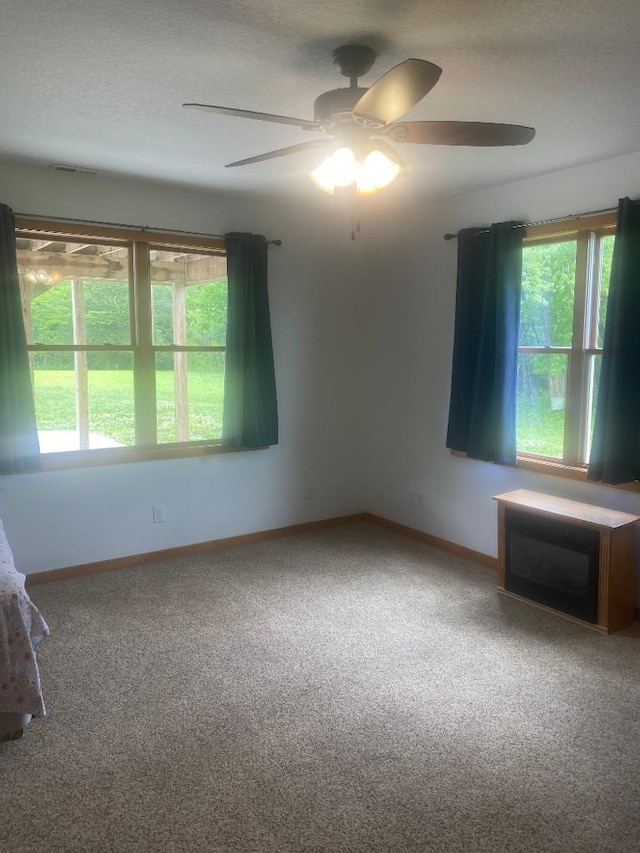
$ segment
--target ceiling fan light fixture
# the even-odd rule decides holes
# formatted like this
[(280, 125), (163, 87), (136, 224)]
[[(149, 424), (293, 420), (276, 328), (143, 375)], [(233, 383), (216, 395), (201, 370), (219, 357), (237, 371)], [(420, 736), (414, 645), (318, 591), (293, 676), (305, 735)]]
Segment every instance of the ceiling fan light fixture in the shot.
[(334, 194), (336, 187), (349, 187), (356, 179), (358, 166), (355, 154), (350, 148), (343, 146), (334, 151), (331, 155), (323, 160), (317, 168), (310, 173), (310, 178), (317, 187), (326, 193)]
[(398, 158), (392, 159), (385, 153), (376, 148), (367, 154), (360, 168), (356, 183), (358, 195), (372, 195), (389, 186), (403, 171), (403, 164)]
[(387, 187), (404, 171), (404, 164), (394, 152), (380, 150), (380, 146), (373, 142), (364, 155), (355, 153), (351, 148), (344, 146), (339, 148), (310, 173), (311, 180), (318, 188), (327, 193), (333, 194), (337, 187), (348, 187), (354, 185), (357, 195), (372, 195)]

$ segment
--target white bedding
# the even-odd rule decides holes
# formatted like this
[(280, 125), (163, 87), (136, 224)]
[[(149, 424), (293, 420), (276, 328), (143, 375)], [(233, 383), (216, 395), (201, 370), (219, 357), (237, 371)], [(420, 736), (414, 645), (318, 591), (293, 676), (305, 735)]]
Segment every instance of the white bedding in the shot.
[(49, 634), (49, 629), (44, 619), (29, 597), (25, 589), (25, 576), (16, 570), (13, 557), (0, 519), (0, 713), (42, 715), (46, 713), (41, 690), (39, 671), (35, 651), (37, 647)]

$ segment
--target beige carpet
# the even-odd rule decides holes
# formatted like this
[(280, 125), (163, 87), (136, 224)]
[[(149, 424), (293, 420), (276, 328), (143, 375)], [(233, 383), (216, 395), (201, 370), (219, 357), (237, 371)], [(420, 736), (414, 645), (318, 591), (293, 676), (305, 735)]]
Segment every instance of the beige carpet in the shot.
[(496, 594), (493, 571), (368, 524), (357, 524), (79, 580), (31, 588), (32, 597), (50, 623), (52, 635), (39, 653), (49, 717), (32, 723), (21, 741), (0, 746), (0, 847), (8, 853), (68, 851), (185, 851), (275, 853), (451, 851), (608, 851), (622, 853), (640, 850), (640, 631), (637, 626), (609, 638)]

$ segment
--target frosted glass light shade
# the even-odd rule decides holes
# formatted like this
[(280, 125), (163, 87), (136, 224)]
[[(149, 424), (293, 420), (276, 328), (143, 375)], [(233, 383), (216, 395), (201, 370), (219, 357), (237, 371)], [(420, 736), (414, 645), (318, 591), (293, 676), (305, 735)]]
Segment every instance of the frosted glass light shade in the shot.
[(310, 175), (311, 180), (323, 191), (331, 194), (335, 192), (336, 187), (347, 187), (355, 184), (357, 195), (371, 195), (385, 188), (399, 175), (402, 169), (400, 162), (391, 159), (381, 151), (375, 148), (367, 153), (361, 161), (350, 148), (343, 147), (338, 149), (321, 163)]
[(393, 182), (400, 172), (400, 164), (392, 160), (379, 150), (372, 150), (364, 159), (357, 178), (357, 193), (367, 195), (376, 193)]

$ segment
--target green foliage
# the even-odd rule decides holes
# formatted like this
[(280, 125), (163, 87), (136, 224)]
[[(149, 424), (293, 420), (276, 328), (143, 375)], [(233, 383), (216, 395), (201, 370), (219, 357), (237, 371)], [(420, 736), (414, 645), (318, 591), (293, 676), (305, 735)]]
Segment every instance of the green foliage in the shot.
[(129, 290), (127, 282), (97, 281), (88, 281), (83, 283), (87, 337), (87, 342), (93, 344), (127, 344), (131, 341), (129, 299)]
[[(131, 322), (129, 300), (129, 287), (126, 282), (88, 280), (81, 282), (84, 299), (87, 344), (129, 345), (131, 341)], [(191, 346), (224, 346), (226, 334), (227, 296), (227, 279), (221, 279), (216, 281), (187, 287), (185, 293), (187, 344)], [(46, 289), (32, 300), (31, 307), (33, 342), (46, 345), (73, 344), (72, 284), (66, 280)], [(152, 284), (154, 344), (164, 346), (173, 344), (173, 284)], [(92, 367), (103, 370), (130, 369), (131, 357), (129, 353), (104, 352), (93, 355)], [(66, 370), (69, 365), (67, 353), (41, 353), (37, 365), (42, 368)], [(158, 354), (157, 368), (169, 370), (173, 369), (173, 357), (171, 353)], [(206, 359), (194, 354), (192, 366), (197, 367), (199, 357), (203, 370)]]
[[(31, 303), (32, 333), (34, 343), (59, 345), (72, 343), (73, 339), (71, 283), (66, 280), (57, 285), (49, 288), (33, 299)], [(55, 368), (64, 368), (64, 354), (58, 353), (47, 353), (40, 356), (40, 363), (42, 367)]]
[[(520, 341), (520, 346), (552, 347), (571, 346), (572, 336), (576, 261), (576, 240), (525, 247), (523, 253)], [(564, 419), (564, 402), (559, 403), (553, 398), (564, 397), (564, 382), (567, 366), (567, 356), (554, 354), (520, 355), (518, 363), (518, 447), (521, 451), (562, 457), (562, 438)], [(555, 406), (561, 405), (559, 409), (552, 409), (552, 401)], [(532, 449), (540, 446), (547, 449)]]
[[(188, 346), (224, 346), (226, 338), (227, 302), (227, 279), (222, 279), (217, 281), (188, 287), (185, 291), (186, 341)], [(173, 288), (171, 284), (153, 284), (152, 289), (154, 342), (158, 347), (174, 344), (173, 323)], [(173, 361), (171, 353), (161, 353), (157, 355), (157, 369), (172, 369)], [(194, 353), (190, 355), (191, 365), (205, 368), (206, 354), (199, 355)]]
[(576, 241), (568, 241), (524, 247), (523, 255), (520, 346), (571, 346), (572, 335), (576, 256)]
[[(576, 259), (576, 241), (566, 241), (526, 247), (523, 252), (523, 270), (520, 345), (542, 347), (570, 347), (572, 339)], [(522, 452), (562, 458), (564, 434), (564, 389), (567, 367), (567, 355), (541, 354), (520, 354), (518, 364), (517, 447)], [(601, 252), (600, 285), (596, 346), (602, 346), (614, 241), (613, 235), (600, 240)], [(596, 397), (599, 381), (599, 357), (594, 375), (594, 401)]]
[(187, 337), (189, 345), (198, 346), (224, 346), (226, 337), (227, 315), (227, 279), (188, 288), (186, 292)]

